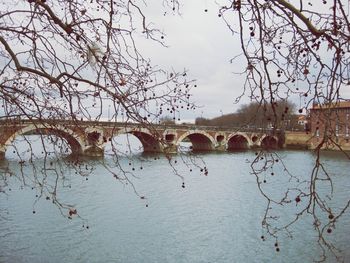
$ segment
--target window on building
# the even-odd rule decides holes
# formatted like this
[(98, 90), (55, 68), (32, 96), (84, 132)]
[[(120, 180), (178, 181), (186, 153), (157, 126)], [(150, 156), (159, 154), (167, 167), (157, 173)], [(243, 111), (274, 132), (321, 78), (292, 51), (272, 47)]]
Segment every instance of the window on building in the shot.
[(320, 135), (319, 129), (317, 127), (316, 132), (316, 136), (319, 137)]
[(349, 137), (349, 127), (347, 124), (345, 128), (345, 133), (346, 137)]

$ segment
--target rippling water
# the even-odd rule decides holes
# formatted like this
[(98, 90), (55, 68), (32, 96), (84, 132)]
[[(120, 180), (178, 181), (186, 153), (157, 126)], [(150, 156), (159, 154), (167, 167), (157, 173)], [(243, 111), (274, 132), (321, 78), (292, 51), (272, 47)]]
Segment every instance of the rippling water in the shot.
[[(262, 241), (260, 237), (265, 234), (261, 226), (261, 220), (265, 209), (266, 203), (258, 190), (255, 176), (251, 174), (250, 162), (256, 157), (254, 152), (214, 154), (199, 154), (195, 156), (202, 158), (209, 170), (208, 177), (193, 165), (186, 166), (180, 155), (173, 155), (171, 162), (178, 172), (184, 176), (185, 188), (181, 187), (183, 180), (174, 174), (168, 159), (162, 156), (152, 156), (138, 155), (133, 158), (122, 157), (118, 160), (126, 170), (135, 172), (136, 177), (129, 177), (139, 194), (147, 198), (143, 200), (137, 196), (131, 186), (120, 183), (97, 161), (88, 162), (95, 170), (87, 177), (76, 174), (74, 169), (65, 167), (65, 183), (60, 182), (58, 191), (60, 200), (72, 204), (76, 207), (81, 218), (75, 217), (70, 220), (60, 214), (60, 210), (43, 196), (40, 200), (35, 196), (40, 194), (36, 188), (24, 187), (19, 179), (13, 176), (7, 181), (6, 194), (0, 194), (0, 262), (187, 262), (311, 262), (317, 259), (321, 252), (316, 242), (316, 234), (313, 230), (311, 218), (305, 217), (292, 228), (293, 238), (291, 239), (282, 234), (278, 241), (281, 252), (276, 252), (274, 247), (275, 239), (266, 236), (266, 241)], [(335, 204), (341, 206), (349, 197), (350, 182), (349, 161), (341, 157), (336, 153), (328, 153), (322, 157), (334, 175)], [(282, 151), (277, 153), (285, 164), (298, 177), (305, 178), (309, 175), (313, 166), (314, 155), (310, 152), (292, 151)], [(338, 223), (336, 229), (328, 236), (343, 250), (342, 255), (346, 263), (350, 261), (350, 220), (348, 211)], [(274, 167), (274, 178), (266, 176), (268, 190), (278, 195), (286, 181), (286, 172), (281, 165)], [(19, 172), (18, 162), (9, 158), (8, 165), (10, 170)], [(25, 168), (24, 173), (30, 179), (29, 169)], [(105, 161), (112, 163), (113, 159), (107, 155)], [(40, 167), (40, 158), (35, 163)], [(330, 256), (327, 262), (334, 262)], [(328, 193), (326, 186), (323, 192)]]

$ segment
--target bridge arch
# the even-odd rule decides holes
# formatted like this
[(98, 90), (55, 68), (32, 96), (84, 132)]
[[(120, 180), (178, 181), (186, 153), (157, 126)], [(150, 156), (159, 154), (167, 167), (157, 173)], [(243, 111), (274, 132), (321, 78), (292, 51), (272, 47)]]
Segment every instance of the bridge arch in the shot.
[(30, 134), (37, 135), (53, 135), (57, 136), (66, 140), (70, 147), (73, 155), (80, 155), (83, 151), (83, 139), (72, 130), (68, 128), (61, 125), (53, 125), (43, 123), (39, 124), (30, 124), (24, 127), (17, 130), (6, 139), (5, 143), (1, 146), (1, 150), (4, 154), (7, 148), (13, 143), (16, 137)]
[(275, 136), (269, 135), (265, 135), (261, 138), (260, 143), (260, 147), (264, 149), (277, 149), (278, 147), (278, 138)]
[(216, 142), (215, 144), (215, 139), (208, 133), (204, 131), (187, 131), (179, 137), (177, 141), (177, 145), (178, 145), (186, 138), (187, 138), (191, 141), (192, 145), (192, 150), (195, 151), (209, 151), (214, 149)]
[(232, 134), (228, 137), (227, 144), (227, 149), (228, 151), (241, 150), (245, 150), (250, 148), (250, 141), (249, 137), (245, 134), (241, 133), (234, 133), (236, 134)]
[(157, 138), (157, 136), (151, 133), (148, 129), (144, 128), (126, 128), (128, 127), (120, 129), (114, 134), (113, 133), (113, 137), (124, 134), (131, 134), (133, 135), (141, 142), (143, 149), (144, 152), (162, 152), (163, 146), (162, 148), (161, 139)]

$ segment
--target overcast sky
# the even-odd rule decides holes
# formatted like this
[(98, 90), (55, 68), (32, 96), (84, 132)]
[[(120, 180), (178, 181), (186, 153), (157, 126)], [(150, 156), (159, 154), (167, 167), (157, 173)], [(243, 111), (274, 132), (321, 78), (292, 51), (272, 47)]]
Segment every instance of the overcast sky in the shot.
[[(218, 15), (219, 6), (215, 2), (221, 1), (203, 0), (191, 0), (189, 1), (182, 1), (180, 11), (182, 16), (177, 16), (169, 13), (164, 16), (164, 12), (149, 6), (149, 12), (148, 16), (149, 20), (154, 21), (157, 27), (164, 30), (166, 43), (170, 48), (161, 48), (158, 44), (147, 42), (141, 46), (146, 57), (150, 57), (153, 63), (165, 68), (173, 68), (178, 71), (180, 71), (185, 68), (189, 71), (188, 76), (193, 79), (196, 79), (198, 87), (192, 90), (194, 101), (202, 107), (193, 112), (183, 112), (181, 118), (186, 120), (195, 118), (201, 116), (210, 118), (234, 112), (242, 105), (250, 102), (248, 95), (244, 96), (237, 105), (234, 100), (243, 92), (243, 83), (245, 79), (245, 75), (241, 76), (233, 73), (241, 72), (246, 68), (246, 62), (244, 58), (236, 59), (230, 64), (231, 59), (241, 53), (239, 39), (239, 35), (233, 35), (224, 22)], [(289, 98), (295, 104), (297, 109), (305, 107), (310, 98), (306, 98), (301, 95), (295, 95)], [(341, 93), (345, 98), (349, 98), (350, 94), (350, 86), (343, 88)]]
[[(226, 26), (223, 20), (218, 17), (218, 6), (212, 1), (198, 0), (182, 1), (181, 12), (181, 16), (170, 14), (164, 16), (162, 12), (151, 10), (149, 17), (159, 28), (164, 30), (166, 43), (170, 47), (166, 48), (161, 48), (159, 44), (146, 42), (141, 47), (146, 57), (150, 57), (153, 63), (165, 68), (174, 68), (177, 72), (187, 68), (189, 79), (196, 79), (197, 87), (192, 90), (194, 101), (201, 107), (194, 112), (183, 112), (181, 118), (184, 119), (193, 119), (200, 116), (207, 117), (215, 117), (224, 114), (231, 113), (238, 109), (239, 105), (234, 104), (235, 98), (241, 94), (244, 78), (233, 74), (233, 72), (238, 72), (245, 68), (245, 64), (244, 60), (238, 60), (231, 64), (230, 59), (234, 56), (240, 53), (238, 36), (233, 36)], [(245, 99), (245, 104), (250, 100)]]
[[(245, 75), (239, 75), (235, 73), (244, 71), (247, 65), (243, 57), (236, 59), (230, 64), (230, 60), (241, 53), (238, 34), (233, 35), (224, 22), (218, 15), (219, 6), (216, 2), (225, 0), (195, 0), (181, 1), (180, 11), (181, 15), (173, 14), (167, 9), (168, 14), (164, 15), (166, 9), (158, 7), (162, 0), (147, 1), (148, 6), (144, 12), (149, 22), (154, 22), (154, 26), (165, 32), (165, 43), (170, 47), (166, 48), (155, 42), (142, 40), (137, 46), (145, 58), (150, 58), (153, 64), (165, 69), (179, 71), (188, 70), (188, 78), (196, 80), (197, 87), (192, 89), (193, 101), (199, 106), (195, 112), (182, 111), (181, 116), (182, 121), (193, 120), (197, 117), (211, 118), (234, 112), (243, 104), (250, 103), (249, 99), (246, 94), (239, 103), (235, 103), (237, 97), (242, 94)], [(297, 108), (302, 107), (308, 98), (295, 96), (292, 100)], [(348, 98), (350, 97), (350, 86), (348, 86), (343, 95)], [(107, 116), (107, 110), (103, 113)]]

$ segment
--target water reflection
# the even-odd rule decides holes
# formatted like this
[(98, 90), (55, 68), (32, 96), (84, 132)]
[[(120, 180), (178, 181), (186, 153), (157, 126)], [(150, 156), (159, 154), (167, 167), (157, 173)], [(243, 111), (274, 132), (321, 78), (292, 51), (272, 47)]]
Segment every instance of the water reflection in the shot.
[[(3, 188), (7, 194), (0, 199), (0, 262), (193, 262), (311, 262), (317, 259), (321, 252), (316, 242), (317, 238), (313, 225), (313, 218), (305, 216), (302, 221), (291, 228), (293, 240), (283, 235), (278, 238), (280, 253), (275, 251), (275, 240), (264, 233), (261, 226), (261, 219), (265, 211), (266, 203), (257, 187), (257, 178), (251, 174), (250, 164), (257, 156), (255, 151), (195, 154), (190, 152), (183, 155), (148, 154), (140, 151), (131, 156), (128, 148), (124, 155), (107, 154), (105, 158), (95, 159), (50, 158), (46, 160), (38, 158), (33, 160), (34, 167), (28, 162), (20, 164), (11, 151), (6, 152), (8, 159), (0, 163)], [(283, 161), (261, 174), (262, 186), (277, 198), (294, 182), (300, 188), (302, 182), (308, 179), (313, 168), (314, 158), (312, 152), (294, 151), (279, 151), (275, 154)], [(323, 160), (334, 174), (333, 181), (336, 194), (332, 204), (339, 210), (349, 198), (350, 181), (348, 171), (348, 160), (326, 153)], [(345, 260), (349, 259), (349, 236), (350, 222), (348, 211), (340, 220), (332, 234), (326, 237), (334, 240), (341, 249)], [(277, 210), (285, 218), (305, 204), (304, 200), (299, 204), (292, 203)], [(77, 210), (80, 218), (74, 215), (68, 220), (69, 206), (66, 211), (61, 205), (68, 205)], [(291, 181), (285, 167), (301, 180)], [(320, 185), (321, 193), (329, 194), (328, 186)], [(204, 165), (209, 169), (208, 177), (201, 170)], [(260, 238), (265, 234), (265, 242)], [(330, 263), (334, 259), (329, 255)]]

